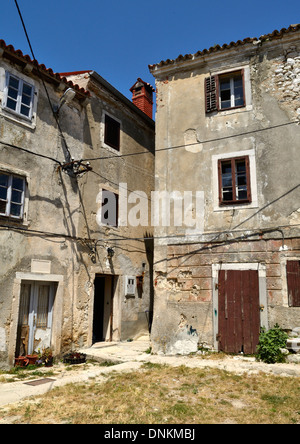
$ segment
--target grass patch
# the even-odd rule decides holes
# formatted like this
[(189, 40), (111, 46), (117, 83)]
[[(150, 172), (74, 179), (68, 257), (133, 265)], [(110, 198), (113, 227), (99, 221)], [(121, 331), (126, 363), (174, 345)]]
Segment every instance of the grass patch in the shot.
[(36, 398), (34, 403), (28, 401), (0, 413), (0, 416), (17, 417), (19, 423), (44, 424), (48, 423), (89, 424), (207, 424), (225, 423), (250, 424), (281, 424), (300, 423), (300, 391), (299, 378), (278, 376), (262, 374), (241, 376), (217, 369), (192, 369), (184, 366), (174, 367), (157, 364), (145, 363), (140, 371), (110, 374), (105, 382), (95, 379), (89, 382), (80, 384), (72, 384), (57, 388), (40, 397)]

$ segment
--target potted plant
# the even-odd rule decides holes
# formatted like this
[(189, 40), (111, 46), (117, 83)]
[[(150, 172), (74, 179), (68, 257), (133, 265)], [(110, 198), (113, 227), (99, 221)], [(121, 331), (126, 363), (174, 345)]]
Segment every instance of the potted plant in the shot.
[(70, 352), (64, 356), (63, 362), (67, 364), (78, 364), (85, 363), (86, 361), (86, 355), (82, 353), (74, 352)]
[(43, 364), (47, 367), (51, 367), (53, 364), (53, 354), (51, 348), (47, 347), (49, 348), (43, 348), (41, 352), (39, 352), (39, 354), (37, 362), (39, 364)]

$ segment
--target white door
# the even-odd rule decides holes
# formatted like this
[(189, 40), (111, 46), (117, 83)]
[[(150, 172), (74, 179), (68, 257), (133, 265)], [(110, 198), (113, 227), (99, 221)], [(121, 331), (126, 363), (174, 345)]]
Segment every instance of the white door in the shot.
[(22, 284), (21, 289), (19, 319), (19, 335), (17, 347), (20, 349), (20, 354), (30, 354), (34, 352), (51, 346), (51, 340), (52, 318), (54, 298), (54, 286), (52, 283), (44, 282), (27, 282)]

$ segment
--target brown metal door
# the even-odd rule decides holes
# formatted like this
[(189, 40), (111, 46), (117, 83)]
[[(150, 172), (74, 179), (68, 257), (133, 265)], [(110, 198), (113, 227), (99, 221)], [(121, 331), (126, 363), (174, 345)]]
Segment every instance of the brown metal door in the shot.
[(218, 288), (219, 292), (218, 301), (218, 330), (219, 350), (229, 353), (241, 353), (252, 354), (256, 352), (256, 347), (258, 343), (260, 324), (259, 297), (259, 289), (258, 272), (254, 270), (219, 270), (219, 283)]

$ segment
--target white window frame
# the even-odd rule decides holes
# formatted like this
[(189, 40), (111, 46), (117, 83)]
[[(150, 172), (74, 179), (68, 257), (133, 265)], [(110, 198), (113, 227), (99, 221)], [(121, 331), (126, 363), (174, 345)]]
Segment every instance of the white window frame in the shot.
[[(23, 219), (24, 209), (25, 199), (26, 185), (26, 181), (25, 177), (17, 175), (4, 172), (0, 170), (0, 174), (8, 177), (7, 195), (6, 200), (6, 206), (5, 213), (0, 212), (0, 216), (7, 217), (18, 220), (22, 220)], [(21, 197), (21, 201), (20, 203), (14, 203), (20, 205), (20, 214), (19, 216), (15, 216), (11, 214), (11, 205), (14, 204), (12, 200), (12, 194), (13, 186), (12, 188), (13, 178), (17, 178), (22, 180), (23, 182), (23, 189)], [(5, 202), (5, 201), (1, 199), (1, 202)]]
[[(23, 170), (14, 167), (10, 165), (0, 163), (0, 174), (5, 174), (9, 176), (16, 176), (24, 179), (24, 189), (23, 200), (22, 217), (15, 217), (8, 215), (0, 214), (0, 218), (15, 221), (23, 225), (27, 226), (28, 224), (29, 197), (30, 175), (29, 173)], [(8, 213), (7, 210), (6, 208), (6, 213)]]
[[(222, 108), (221, 91), (221, 82), (222, 78), (220, 74), (219, 76), (219, 109), (220, 111), (235, 108), (237, 108), (246, 105), (242, 105), (236, 106), (235, 103), (235, 95), (234, 78), (235, 80), (234, 74), (237, 72), (234, 72), (230, 78), (231, 73), (228, 74), (230, 89), (230, 107), (226, 107)], [(245, 97), (245, 88), (243, 76), (241, 73), (241, 77), (243, 84), (243, 94)]]
[[(18, 116), (26, 120), (30, 121), (32, 120), (34, 103), (34, 95), (35, 89), (33, 84), (20, 78), (20, 77), (8, 71), (6, 73), (6, 79), (4, 91), (4, 104), (3, 106), (5, 110)], [(11, 109), (7, 106), (7, 102), (9, 98), (8, 94), (9, 88), (9, 84), (10, 78), (15, 78), (18, 82), (18, 94), (16, 102), (16, 110)], [(30, 106), (25, 105), (29, 110), (29, 115), (27, 116), (21, 112), (21, 108), (23, 104), (22, 102), (23, 88), (24, 85), (28, 85), (31, 89)]]
[[(249, 65), (237, 65), (230, 68), (219, 71), (212, 71), (210, 75), (213, 76), (221, 76), (227, 74), (230, 76), (230, 74), (239, 71), (244, 71), (244, 91), (245, 105), (240, 107), (236, 107), (227, 109), (219, 109), (215, 116), (224, 116), (233, 114), (238, 113), (242, 113), (248, 111), (252, 111), (253, 108), (252, 103), (251, 80), (250, 77), (250, 69)], [(220, 97), (217, 99), (220, 100)], [(220, 95), (218, 91), (219, 97)]]

